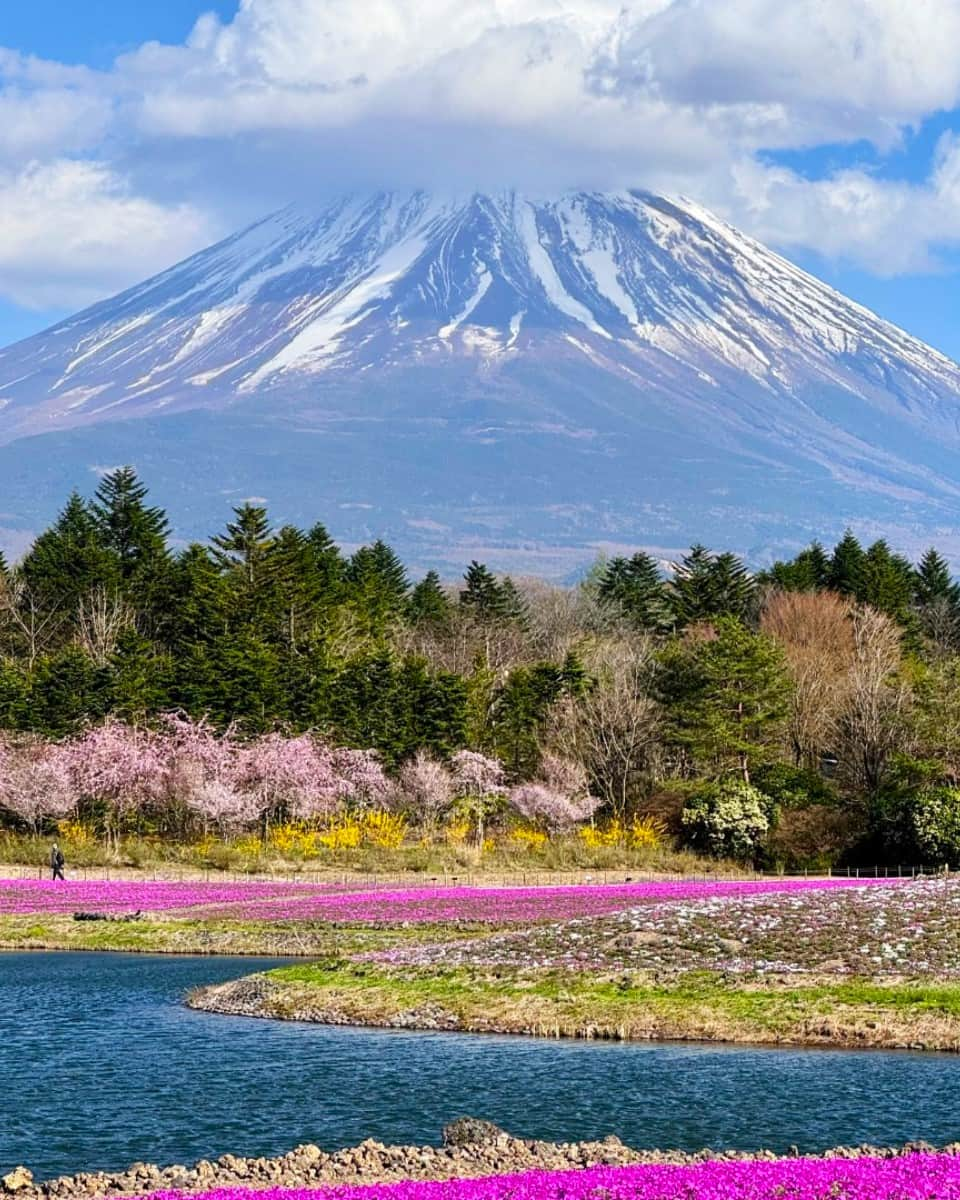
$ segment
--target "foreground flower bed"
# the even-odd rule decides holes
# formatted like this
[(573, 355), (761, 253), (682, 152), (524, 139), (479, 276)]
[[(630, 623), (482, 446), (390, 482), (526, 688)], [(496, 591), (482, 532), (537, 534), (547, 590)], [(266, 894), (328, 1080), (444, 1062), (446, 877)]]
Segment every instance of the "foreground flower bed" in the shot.
[[(820, 1159), (807, 1158), (767, 1161), (711, 1161), (689, 1165), (645, 1165), (626, 1167), (593, 1167), (581, 1171), (541, 1172), (435, 1182), (414, 1181), (390, 1184), (316, 1189), (274, 1189), (255, 1193), (259, 1200), (958, 1200), (960, 1196), (960, 1159), (950, 1155), (917, 1153), (888, 1158)], [(251, 1192), (233, 1188), (203, 1192), (203, 1200), (250, 1200)], [(154, 1200), (178, 1200), (179, 1192), (153, 1193)]]
[(627, 908), (621, 911), (467, 941), (419, 947), (411, 946), (370, 954), (376, 961), (415, 966), (514, 967), (612, 972), (635, 970), (721, 971), (736, 974), (786, 974), (960, 976), (960, 877), (905, 880), (897, 886), (799, 887), (762, 891), (712, 889)]

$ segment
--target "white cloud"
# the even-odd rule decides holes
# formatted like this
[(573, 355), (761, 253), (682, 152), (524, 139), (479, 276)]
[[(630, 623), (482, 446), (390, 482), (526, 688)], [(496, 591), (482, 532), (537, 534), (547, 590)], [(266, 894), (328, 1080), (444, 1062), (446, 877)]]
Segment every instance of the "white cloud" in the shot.
[(788, 248), (810, 248), (829, 258), (851, 261), (884, 276), (938, 269), (939, 251), (960, 248), (960, 139), (945, 134), (939, 141), (931, 176), (923, 183), (881, 180), (862, 170), (845, 170), (812, 182), (787, 169), (767, 167), (745, 160), (733, 167), (731, 193), (716, 197), (716, 207), (725, 209), (730, 218), (762, 240)]
[(212, 222), (186, 204), (169, 208), (127, 192), (122, 182), (100, 163), (59, 159), (45, 164), (35, 164), (17, 173), (0, 176), (0, 294), (28, 308), (80, 306), (119, 289), (134, 280), (157, 271), (208, 243), (216, 232)]
[[(960, 235), (960, 155), (945, 141), (926, 182), (903, 183), (852, 167), (816, 181), (764, 162), (759, 151), (868, 140), (883, 156), (933, 113), (960, 104), (960, 0), (466, 0), (243, 0), (232, 22), (205, 15), (182, 46), (143, 45), (103, 73), (0, 52), (0, 224), (0, 288), (35, 301), (100, 294), (193, 247), (216, 226), (227, 226), (295, 196), (377, 185), (639, 186), (694, 195), (766, 240), (788, 247), (808, 247), (888, 272), (929, 267)], [(64, 193), (76, 171), (79, 214), (74, 218)], [(47, 230), (72, 229), (61, 251), (48, 245)]]

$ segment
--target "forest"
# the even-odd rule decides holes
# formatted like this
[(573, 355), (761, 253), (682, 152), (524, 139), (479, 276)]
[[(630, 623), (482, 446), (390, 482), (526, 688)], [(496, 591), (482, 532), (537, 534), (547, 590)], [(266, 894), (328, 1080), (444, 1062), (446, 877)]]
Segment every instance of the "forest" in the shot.
[(816, 542), (791, 559), (753, 573), (735, 554), (696, 545), (671, 564), (642, 552), (598, 561), (575, 587), (500, 576), (474, 561), (454, 583), (432, 571), (413, 581), (393, 549), (379, 540), (346, 555), (323, 526), (274, 528), (265, 508), (246, 502), (208, 543), (174, 547), (167, 517), (130, 467), (107, 473), (89, 501), (76, 493), (18, 563), (0, 562), (0, 818), (11, 828), (42, 833), (68, 818), (110, 838), (132, 822), (162, 837), (181, 838), (216, 829), (318, 828), (338, 813), (359, 813), (372, 828), (393, 816), (420, 830), (463, 819), (478, 843), (507, 825), (531, 843), (585, 825), (594, 839), (635, 828), (639, 841), (662, 838), (703, 855), (795, 870), (856, 863), (945, 864), (960, 862), (960, 591), (943, 556), (931, 548), (914, 564), (880, 539), (865, 547), (849, 530), (831, 550)]

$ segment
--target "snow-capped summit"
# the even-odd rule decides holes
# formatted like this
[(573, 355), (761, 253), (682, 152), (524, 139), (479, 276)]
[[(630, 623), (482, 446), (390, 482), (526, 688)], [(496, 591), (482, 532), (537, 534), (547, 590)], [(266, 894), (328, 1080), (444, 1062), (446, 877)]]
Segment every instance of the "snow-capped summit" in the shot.
[[(216, 458), (196, 474), (213, 432), (237, 489), (265, 495), (292, 518), (348, 505), (347, 537), (391, 523), (399, 543), (462, 540), (506, 545), (534, 541), (580, 546), (634, 541), (672, 545), (712, 533), (746, 550), (806, 536), (805, 506), (824, 510), (809, 525), (884, 518), (914, 537), (955, 520), (960, 484), (960, 366), (849, 300), (689, 201), (624, 191), (543, 199), (512, 193), (455, 197), (421, 193), (351, 196), (313, 212), (293, 205), (132, 289), (0, 353), (0, 443), (15, 444), (36, 433), (57, 437), (69, 462), (80, 446), (88, 465), (132, 457), (163, 491), (188, 484), (196, 510), (204, 492), (231, 490), (214, 477)], [(151, 471), (146, 460), (157, 439), (175, 438), (180, 461)], [(125, 418), (150, 419), (141, 450)], [(195, 429), (206, 429), (204, 448), (173, 431)]]

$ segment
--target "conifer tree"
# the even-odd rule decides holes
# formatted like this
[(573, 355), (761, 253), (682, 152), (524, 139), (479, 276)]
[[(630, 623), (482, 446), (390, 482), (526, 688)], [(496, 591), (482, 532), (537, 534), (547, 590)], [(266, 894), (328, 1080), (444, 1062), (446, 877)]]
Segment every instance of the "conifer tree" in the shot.
[(778, 561), (759, 577), (760, 581), (775, 584), (780, 590), (796, 592), (817, 591), (827, 588), (830, 569), (830, 560), (823, 547), (817, 540), (792, 559), (786, 562)]
[(97, 489), (91, 508), (103, 546), (117, 557), (122, 578), (127, 581), (133, 574), (163, 562), (168, 556), (167, 543), (169, 524), (162, 508), (145, 505), (148, 490), (139, 480), (133, 468), (126, 465), (106, 474)]
[(914, 600), (921, 631), (940, 652), (954, 649), (960, 641), (960, 586), (952, 579), (948, 564), (935, 548), (931, 547), (926, 552), (918, 565), (914, 579)]
[(474, 560), (469, 566), (464, 576), (465, 585), (459, 594), (460, 605), (483, 619), (493, 619), (501, 617), (504, 612), (504, 600), (500, 584), (486, 566)]
[(847, 528), (842, 539), (835, 547), (831, 557), (827, 577), (827, 586), (830, 590), (858, 599), (862, 598), (865, 552), (852, 531)]
[(742, 562), (732, 553), (712, 554), (702, 545), (697, 544), (675, 567), (669, 593), (675, 620), (679, 627), (725, 615), (747, 620), (751, 616), (756, 597), (756, 583)]
[(618, 605), (624, 615), (640, 629), (657, 630), (669, 624), (671, 619), (665, 586), (656, 561), (643, 551), (635, 553), (631, 558), (618, 557), (610, 560), (600, 578), (596, 594), (601, 601)]
[(214, 559), (222, 570), (239, 575), (252, 591), (260, 581), (273, 540), (266, 509), (248, 502), (233, 508), (235, 520), (227, 523), (225, 532), (212, 538)]
[(416, 585), (410, 596), (407, 609), (408, 618), (414, 626), (429, 625), (437, 627), (444, 626), (449, 622), (452, 614), (452, 606), (448, 596), (442, 587), (439, 574), (434, 570), (430, 570), (424, 578)]
[(265, 563), (265, 608), (269, 611), (269, 631), (295, 653), (309, 633), (318, 615), (321, 601), (322, 581), (318, 578), (314, 549), (307, 535), (294, 526), (284, 526), (278, 532), (269, 547)]
[(338, 547), (324, 525), (318, 522), (307, 532), (307, 539), (310, 545), (314, 562), (314, 571), (326, 601), (331, 602), (335, 599), (344, 575), (346, 565)]
[(911, 608), (915, 579), (915, 575), (910, 562), (901, 556), (893, 554), (885, 541), (880, 539), (869, 547), (864, 557), (858, 599), (885, 613), (905, 628), (913, 622)]
[(526, 599), (517, 587), (511, 577), (505, 576), (499, 585), (500, 593), (500, 615), (503, 620), (514, 622), (522, 627), (526, 627), (529, 621), (529, 606)]
[(914, 601), (921, 608), (943, 601), (953, 607), (960, 607), (960, 586), (952, 578), (948, 563), (934, 547), (930, 547), (921, 558), (916, 570), (914, 580)]
[(786, 717), (791, 686), (783, 651), (771, 638), (752, 632), (734, 617), (722, 616), (716, 619), (710, 636), (674, 640), (661, 652), (660, 693), (674, 741), (687, 748), (702, 769), (717, 775), (734, 769), (749, 783), (751, 767), (768, 756)]
[(171, 645), (182, 655), (188, 645), (203, 642), (219, 636), (227, 621), (227, 587), (216, 562), (207, 547), (199, 544), (191, 544), (175, 560), (172, 572), (172, 601), (170, 617)]
[(397, 555), (381, 539), (372, 545), (362, 547), (352, 556), (347, 565), (345, 576), (356, 612), (363, 621), (371, 637), (381, 637), (389, 624), (401, 615), (406, 601), (408, 582), (405, 571)]
[(732, 553), (725, 552), (716, 556), (710, 571), (712, 615), (736, 617), (743, 622), (752, 617), (756, 599), (756, 583), (740, 559)]
[(39, 536), (20, 567), (24, 578), (36, 595), (45, 597), (47, 603), (72, 616), (81, 597), (99, 586), (115, 589), (119, 581), (117, 561), (103, 543), (95, 517), (86, 502), (74, 491), (52, 527)]
[(679, 563), (673, 564), (673, 576), (670, 583), (670, 601), (675, 621), (681, 627), (701, 620), (712, 614), (712, 581), (713, 555), (701, 544), (695, 544)]

